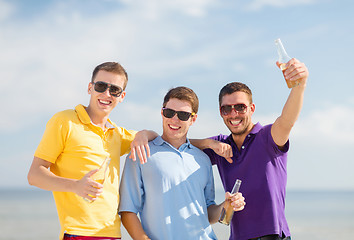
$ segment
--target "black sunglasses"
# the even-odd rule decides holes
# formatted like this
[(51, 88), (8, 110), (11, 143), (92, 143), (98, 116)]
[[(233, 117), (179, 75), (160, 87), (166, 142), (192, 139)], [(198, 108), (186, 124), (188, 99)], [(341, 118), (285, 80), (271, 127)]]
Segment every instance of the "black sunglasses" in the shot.
[(220, 107), (220, 113), (225, 116), (229, 115), (230, 113), (231, 115), (232, 109), (234, 109), (236, 113), (242, 114), (246, 113), (247, 109), (248, 106), (244, 104), (236, 104), (234, 105), (225, 105)]
[(182, 111), (177, 111), (167, 108), (162, 108), (163, 112), (163, 116), (167, 118), (173, 118), (177, 113), (177, 117), (182, 121), (187, 121), (190, 117), (195, 115), (194, 111), (193, 113)]
[(108, 88), (109, 88), (109, 92), (111, 96), (115, 97), (119, 97), (123, 91), (123, 89), (119, 86), (118, 86), (101, 81), (98, 81), (93, 83), (95, 91), (101, 93), (105, 92), (107, 89)]

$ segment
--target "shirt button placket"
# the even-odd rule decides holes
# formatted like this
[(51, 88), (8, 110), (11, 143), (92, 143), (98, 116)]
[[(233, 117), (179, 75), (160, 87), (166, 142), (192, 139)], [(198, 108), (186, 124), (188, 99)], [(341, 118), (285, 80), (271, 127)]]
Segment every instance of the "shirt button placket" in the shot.
[(108, 148), (106, 138), (107, 140), (107, 131), (105, 131), (104, 133), (103, 131), (102, 139), (103, 145), (105, 152), (108, 152)]

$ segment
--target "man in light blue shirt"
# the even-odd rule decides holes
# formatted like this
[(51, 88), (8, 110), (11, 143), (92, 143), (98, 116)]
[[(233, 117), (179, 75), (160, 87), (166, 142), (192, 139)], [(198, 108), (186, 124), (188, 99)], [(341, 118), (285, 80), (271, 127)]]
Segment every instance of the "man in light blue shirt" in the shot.
[[(172, 89), (166, 94), (161, 112), (163, 121), (163, 134), (149, 143), (151, 158), (144, 164), (127, 159), (124, 169), (120, 189), (120, 202), (119, 211), (123, 224), (133, 239), (175, 240), (217, 239), (210, 224), (217, 221), (224, 204), (216, 205), (214, 200), (215, 196), (213, 175), (210, 161), (207, 155), (197, 148), (190, 144), (187, 135), (189, 128), (196, 120), (199, 103), (196, 95), (191, 89), (184, 87), (178, 87)], [(234, 210), (238, 211), (244, 208), (245, 203), (241, 193), (234, 195), (226, 193), (226, 199), (230, 199)], [(137, 215), (140, 215), (141, 222)]]

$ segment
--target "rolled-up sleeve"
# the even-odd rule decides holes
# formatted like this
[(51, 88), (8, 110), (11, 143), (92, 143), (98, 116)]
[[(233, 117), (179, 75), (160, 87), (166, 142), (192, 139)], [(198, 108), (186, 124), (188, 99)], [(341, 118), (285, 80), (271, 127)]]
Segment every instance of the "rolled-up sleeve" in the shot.
[(144, 188), (141, 173), (140, 162), (131, 160), (128, 155), (126, 159), (123, 171), (119, 192), (120, 196), (119, 213), (124, 212), (133, 212), (137, 214), (142, 210), (144, 203)]
[(211, 164), (210, 163), (209, 168), (208, 181), (204, 191), (206, 203), (207, 207), (208, 207), (211, 205), (215, 205), (215, 191), (214, 180), (212, 168)]

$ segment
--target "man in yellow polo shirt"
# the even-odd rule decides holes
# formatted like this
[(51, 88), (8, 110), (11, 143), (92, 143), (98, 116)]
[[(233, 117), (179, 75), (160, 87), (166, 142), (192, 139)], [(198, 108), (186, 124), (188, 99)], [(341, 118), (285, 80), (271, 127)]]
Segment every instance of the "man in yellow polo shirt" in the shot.
[[(46, 190), (53, 191), (61, 227), (60, 239), (120, 239), (121, 235), (120, 228), (120, 219), (117, 213), (119, 198), (119, 190), (120, 156), (127, 154), (131, 149), (134, 161), (137, 154), (142, 162), (146, 161), (146, 156), (150, 155), (148, 141), (153, 139), (157, 136), (156, 132), (144, 130), (137, 133), (118, 126), (109, 119), (109, 115), (118, 103), (122, 102), (126, 94), (125, 90), (128, 79), (126, 71), (118, 62), (107, 62), (97, 66), (93, 72), (91, 81), (88, 86), (88, 92), (91, 96), (89, 106), (78, 105), (75, 109), (62, 111), (54, 115), (48, 122), (42, 139), (35, 153), (31, 167), (28, 174), (28, 180), (30, 184)], [(107, 158), (112, 159), (105, 174), (105, 181), (101, 184), (90, 178)]]

